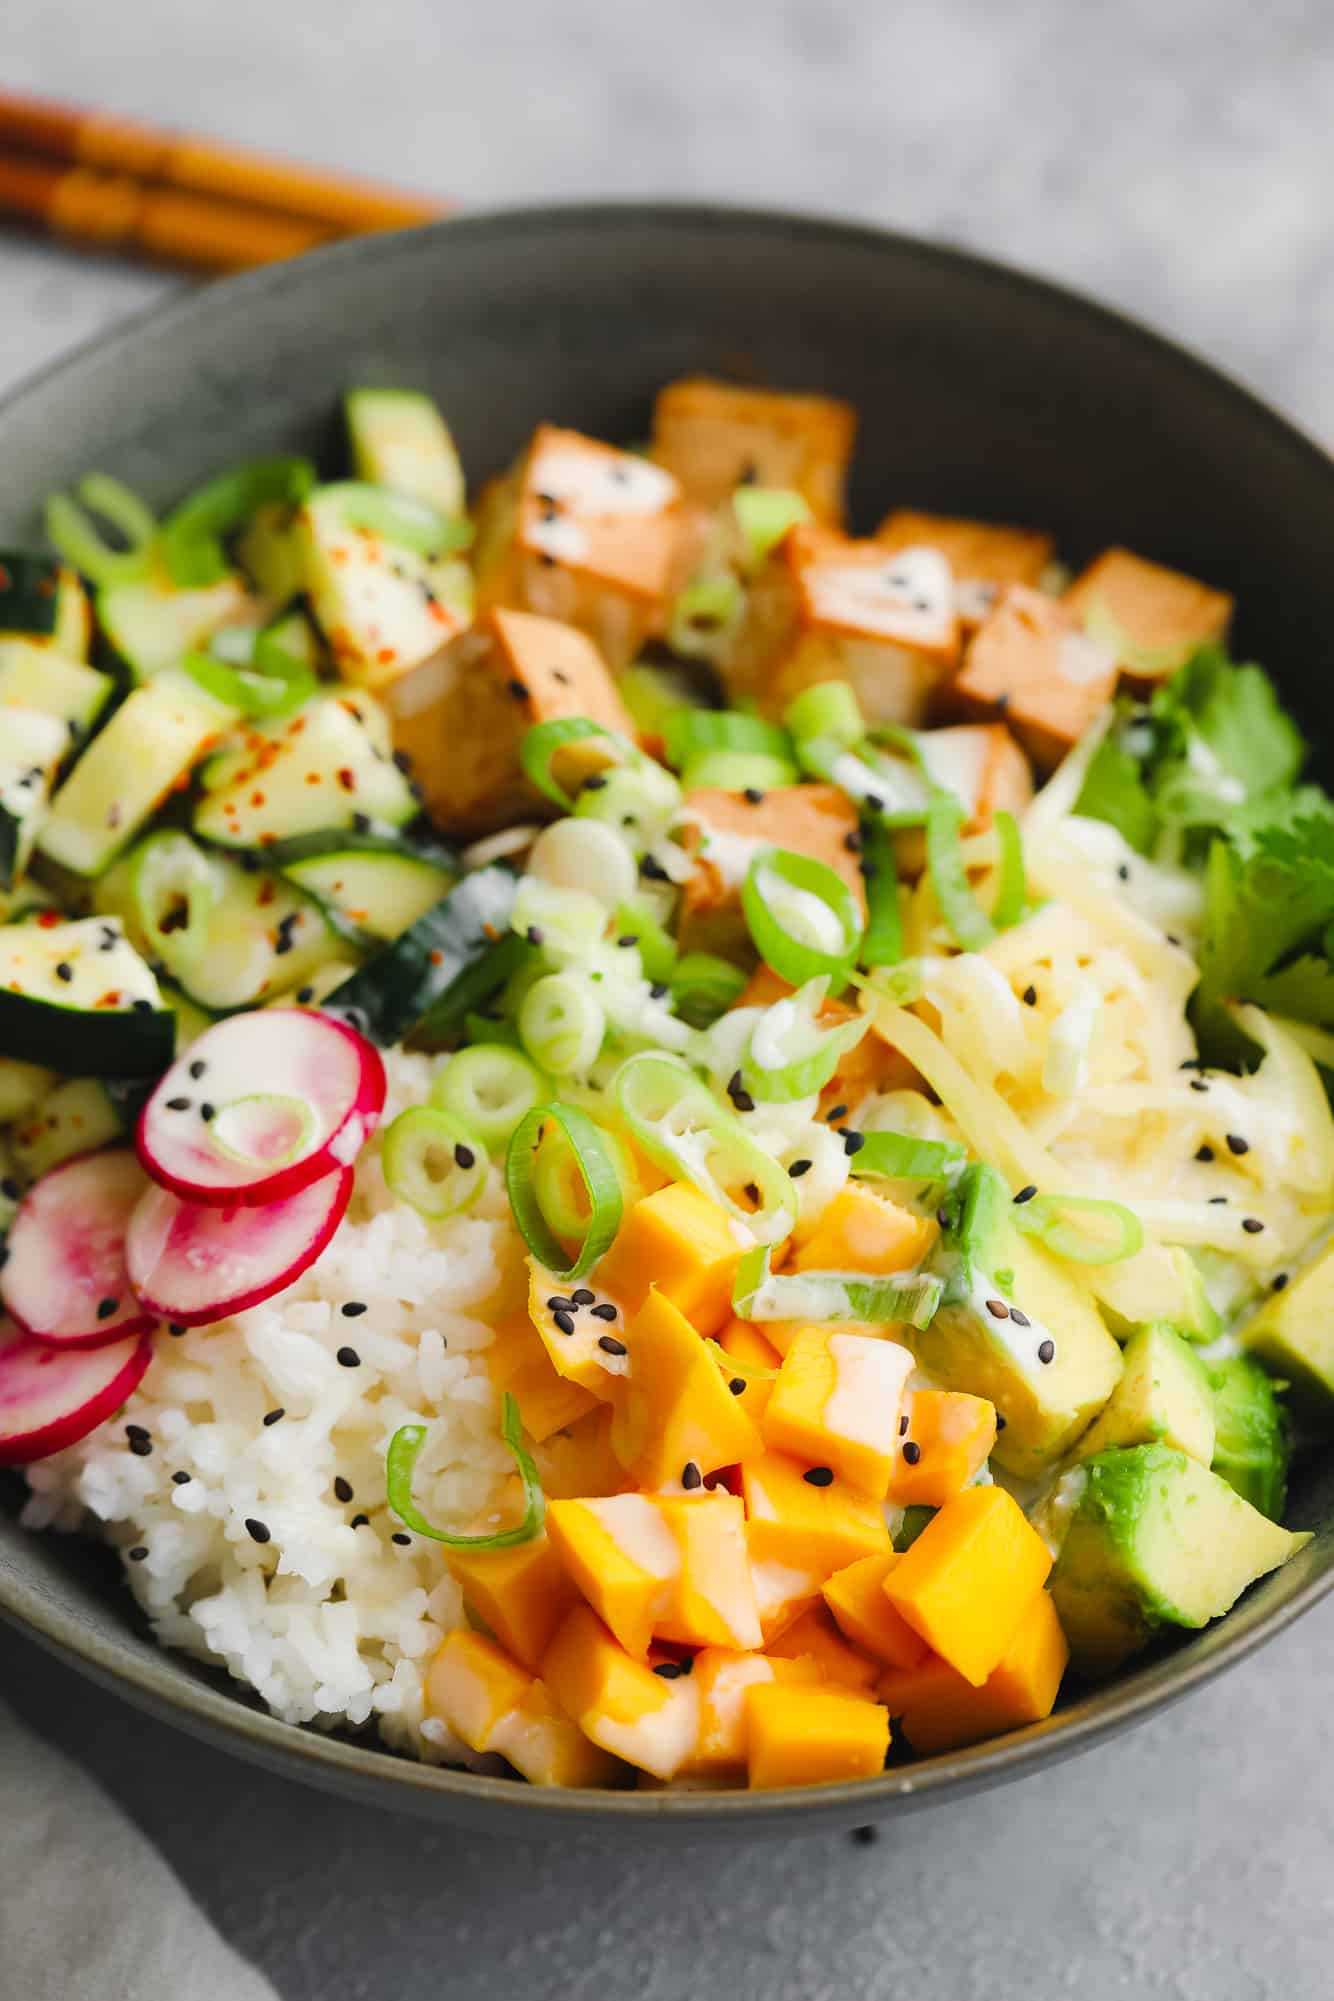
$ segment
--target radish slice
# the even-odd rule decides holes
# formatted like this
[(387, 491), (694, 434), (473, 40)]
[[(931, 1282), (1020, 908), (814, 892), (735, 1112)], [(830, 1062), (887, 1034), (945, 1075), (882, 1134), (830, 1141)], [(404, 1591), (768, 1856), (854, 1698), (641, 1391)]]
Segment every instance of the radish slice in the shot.
[(128, 1268), (140, 1297), (161, 1316), (176, 1324), (195, 1325), (215, 1321), (272, 1297), (307, 1269), (328, 1243), (347, 1209), (354, 1179), (352, 1168), (338, 1168), (295, 1194), (266, 1205), (243, 1204), (231, 1207), (187, 1202), (164, 1188), (149, 1186), (138, 1203), (129, 1224), (126, 1248)]
[(302, 1008), (269, 1008), (228, 1017), (197, 1038), (165, 1074), (142, 1111), (134, 1143), (143, 1166), (156, 1182), (188, 1201), (222, 1205), (263, 1205), (292, 1195), (336, 1169), (349, 1167), (378, 1121), (385, 1097), (385, 1073), (378, 1050), (356, 1031), (316, 1011)]
[(134, 1154), (124, 1148), (74, 1157), (40, 1178), (23, 1196), (8, 1235), (8, 1256), (0, 1273), (0, 1299), (22, 1330), (45, 1342), (83, 1348), (100, 1347), (153, 1327), (154, 1317), (136, 1296), (125, 1264), (125, 1237), (130, 1215), (148, 1183)]
[(75, 1444), (120, 1409), (143, 1377), (153, 1353), (153, 1342), (147, 1333), (93, 1349), (60, 1348), (35, 1340), (9, 1323), (0, 1322), (0, 1465), (24, 1465)]

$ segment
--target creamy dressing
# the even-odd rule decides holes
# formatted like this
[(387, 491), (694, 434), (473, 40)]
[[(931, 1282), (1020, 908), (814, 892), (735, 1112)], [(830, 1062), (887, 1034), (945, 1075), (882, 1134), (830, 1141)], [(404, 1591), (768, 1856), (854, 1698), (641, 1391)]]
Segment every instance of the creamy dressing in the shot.
[(1083, 687), (1115, 674), (1117, 666), (1116, 656), (1108, 649), (1082, 631), (1069, 631), (1062, 636), (1055, 663), (1058, 676), (1071, 685)]
[(552, 445), (541, 450), (530, 464), (528, 482), (530, 489), (580, 516), (597, 517), (649, 516), (660, 513), (674, 503), (680, 491), (675, 478), (657, 465), (631, 454), (584, 450), (572, 446)]
[(679, 1575), (681, 1564), (679, 1547), (669, 1525), (651, 1498), (633, 1493), (582, 1502), (614, 1542), (620, 1554), (646, 1574), (663, 1582), (671, 1581)]
[(948, 644), (954, 632), (953, 581), (948, 562), (939, 551), (923, 547), (900, 551), (875, 566), (832, 563), (813, 565), (803, 572), (802, 582), (811, 614), (817, 622), (849, 628), (909, 645), (940, 647)]
[(1061, 831), (1087, 864), (1099, 889), (1116, 896), (1159, 930), (1176, 935), (1194, 933), (1200, 925), (1203, 907), (1203, 886), (1197, 876), (1169, 864), (1151, 861), (1140, 855), (1111, 824), (1071, 814)]
[(927, 787), (922, 775), (908, 759), (886, 759), (884, 769), (873, 767), (851, 752), (843, 752), (832, 762), (830, 778), (848, 796), (862, 803), (869, 797), (880, 799), (884, 809), (893, 814), (925, 813), (928, 797)]
[(591, 545), (587, 529), (571, 514), (541, 516), (527, 523), (522, 538), (526, 545), (537, 549), (557, 562), (577, 564), (588, 559)]
[(896, 1344), (866, 1336), (832, 1334), (828, 1345), (835, 1367), (835, 1385), (823, 1408), (822, 1421), (831, 1432), (851, 1442), (890, 1456), (894, 1452), (907, 1384), (915, 1363), (910, 1351)]
[(603, 1748), (661, 1779), (670, 1779), (693, 1752), (699, 1737), (700, 1697), (692, 1676), (683, 1675), (673, 1680), (652, 1677), (663, 1693), (656, 1706), (631, 1719), (601, 1712), (592, 1723), (591, 1736)]

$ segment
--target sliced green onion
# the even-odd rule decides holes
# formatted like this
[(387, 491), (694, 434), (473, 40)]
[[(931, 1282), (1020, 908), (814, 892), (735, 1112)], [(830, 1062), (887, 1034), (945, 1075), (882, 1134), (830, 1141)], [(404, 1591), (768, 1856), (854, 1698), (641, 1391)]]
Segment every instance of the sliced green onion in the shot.
[[(510, 916), (512, 931), (545, 949), (551, 962), (561, 965), (586, 962), (604, 935), (608, 911), (595, 895), (545, 880), (535, 874), (521, 875)], [(567, 820), (553, 823), (558, 828), (572, 824)]]
[(717, 750), (747, 753), (758, 753), (789, 762), (791, 754), (791, 742), (786, 729), (753, 715), (734, 710), (710, 710), (681, 708), (664, 720), (663, 735), (668, 763), (679, 768), (700, 752)]
[(343, 518), (350, 528), (369, 531), (391, 543), (430, 558), (442, 558), (468, 548), (473, 540), (472, 524), (463, 516), (447, 516), (420, 499), (387, 491), (370, 483), (348, 481), (337, 484)]
[(604, 914), (637, 891), (638, 867), (629, 849), (613, 827), (598, 819), (565, 816), (544, 827), (533, 844), (527, 860), (527, 873), (541, 884), (594, 901)]
[(524, 1048), (540, 1067), (557, 1077), (588, 1072), (600, 1051), (606, 1030), (606, 1014), (587, 983), (574, 973), (555, 973), (542, 976), (526, 993), (519, 1007), (517, 1025)]
[(162, 548), (171, 581), (179, 588), (205, 587), (223, 580), (231, 573), (221, 538), (242, 525), (259, 506), (268, 503), (297, 504), (305, 499), (317, 484), (314, 467), (300, 457), (277, 457), (246, 462), (199, 488), (168, 517), (162, 527)]
[(515, 1547), (537, 1538), (545, 1520), (545, 1500), (535, 1462), (523, 1446), (520, 1408), (514, 1395), (506, 1391), (503, 1403), (502, 1439), (514, 1459), (523, 1487), (525, 1510), (522, 1520), (512, 1528), (487, 1535), (460, 1535), (441, 1530), (426, 1520), (411, 1498), (414, 1466), (429, 1433), (426, 1425), (401, 1426), (392, 1437), (386, 1459), (386, 1491), (389, 1508), (411, 1530), (448, 1547), (478, 1550), (501, 1550)]
[(870, 970), (897, 965), (903, 958), (903, 928), (898, 893), (898, 874), (892, 841), (885, 825), (878, 818), (863, 821), (861, 830), (863, 870), (868, 916), (860, 957), (862, 965)]
[(872, 1024), (869, 1014), (827, 1028), (821, 1026), (817, 1017), (827, 995), (828, 981), (820, 977), (766, 1008), (751, 1033), (743, 1070), (744, 1086), (755, 1099), (768, 1103), (792, 1103), (819, 1092), (833, 1076), (842, 1058), (863, 1039)]
[(522, 1052), (517, 1029), (513, 1022), (504, 1017), (469, 1011), (464, 1017), (463, 1032), (466, 1043), (494, 1047), (502, 1047)]
[(153, 959), (168, 953), (176, 970), (194, 964), (207, 944), (209, 919), (218, 901), (218, 879), (208, 857), (184, 833), (163, 831), (142, 843), (132, 863), (131, 890), (134, 912), (145, 935)]
[(798, 743), (813, 739), (827, 739), (844, 749), (851, 749), (866, 736), (866, 727), (857, 696), (851, 685), (845, 681), (830, 681), (812, 685), (801, 692), (788, 707), (784, 719), (787, 729)]
[(795, 524), (811, 519), (811, 510), (804, 497), (794, 489), (773, 487), (741, 486), (732, 494), (732, 504), (737, 523), (745, 542), (749, 566), (756, 570)]
[(128, 487), (106, 475), (90, 474), (75, 489), (85, 506), (103, 517), (117, 532), (127, 546), (121, 549), (108, 544), (85, 508), (65, 494), (54, 494), (45, 505), (44, 524), (48, 539), (67, 562), (99, 587), (136, 580), (147, 571), (159, 526), (151, 511)]
[(519, 1051), (494, 1044), (463, 1048), (435, 1075), (430, 1090), (431, 1103), (452, 1116), (490, 1148), (506, 1144), (523, 1116), (537, 1103), (543, 1089), (542, 1080), (534, 1065)]
[(409, 1108), (398, 1115), (384, 1132), (381, 1151), (381, 1162), (386, 1182), (392, 1192), (431, 1220), (442, 1220), (465, 1208), (477, 1197), (485, 1183), (488, 1165), (487, 1149), (481, 1137), (449, 1112), (432, 1105)]
[(928, 867), (934, 892), (946, 925), (962, 950), (980, 952), (995, 936), (994, 924), (980, 907), (969, 884), (959, 838), (963, 809), (955, 795), (935, 787), (929, 798), (926, 821), (926, 846)]
[(728, 1353), (715, 1338), (706, 1338), (704, 1344), (725, 1375), (742, 1377), (748, 1380), (778, 1380), (779, 1368), (744, 1362)]
[[(562, 1128), (551, 1123), (534, 1153), (533, 1190), (547, 1223), (559, 1240), (579, 1241), (590, 1223), (588, 1197), (575, 1152)], [(598, 1128), (599, 1139), (616, 1172), (624, 1201), (634, 1201), (640, 1192), (637, 1171), (627, 1143), (619, 1134), (602, 1126)]]
[(745, 594), (739, 581), (730, 575), (693, 581), (676, 599), (671, 611), (667, 639), (672, 650), (688, 658), (706, 654), (735, 628), (744, 612)]
[(1026, 901), (1026, 882), (1021, 834), (1014, 817), (1008, 811), (998, 810), (992, 819), (998, 846), (998, 887), (991, 914), (991, 922), (996, 931), (1008, 929), (1018, 923), (1023, 915)]
[[(609, 1248), (619, 1230), (623, 1206), (622, 1183), (602, 1132), (585, 1113), (569, 1105), (549, 1104), (533, 1108), (519, 1123), (510, 1140), (505, 1163), (506, 1186), (515, 1221), (531, 1254), (563, 1282), (582, 1277)], [(535, 1184), (535, 1154), (548, 1124), (558, 1127), (571, 1147), (587, 1200), (589, 1214), (572, 1260), (545, 1215)]]
[(872, 1131), (863, 1133), (863, 1145), (854, 1158), (851, 1169), (852, 1174), (909, 1179), (934, 1180), (947, 1178), (966, 1164), (967, 1152), (961, 1144), (951, 1141), (935, 1141), (904, 1133)]
[[(305, 1098), (281, 1093), (254, 1093), (222, 1103), (217, 1108), (208, 1129), (210, 1142), (228, 1158), (250, 1165), (280, 1168), (304, 1154), (317, 1127), (314, 1110)], [(275, 1121), (285, 1142), (279, 1151), (274, 1150)], [(255, 1144), (255, 1138), (263, 1139), (263, 1144)]]
[(755, 791), (764, 792), (797, 783), (799, 773), (795, 763), (763, 752), (715, 749), (701, 751), (690, 756), (681, 771), (681, 784), (684, 791), (712, 789), (736, 792)]
[(821, 1321), (905, 1322), (921, 1330), (930, 1325), (944, 1290), (942, 1279), (927, 1273), (874, 1277), (865, 1274), (831, 1271), (773, 1274), (770, 1269), (771, 1250), (766, 1244), (744, 1254), (737, 1271), (733, 1294), (733, 1308), (738, 1317), (758, 1323), (790, 1320)]
[(614, 830), (621, 843), (637, 858), (669, 831), (680, 813), (681, 787), (676, 777), (656, 761), (632, 749), (633, 761), (610, 767), (585, 779), (573, 809), (578, 819), (603, 823)]
[[(1111, 1201), (1067, 1195), (1039, 1195), (1013, 1210), (1013, 1220), (1024, 1233), (1038, 1237), (1052, 1254), (1071, 1261), (1093, 1265), (1109, 1264), (1134, 1255), (1144, 1246), (1144, 1229), (1139, 1219), (1127, 1206)], [(1062, 1219), (1069, 1214), (1078, 1214), (1103, 1223), (1110, 1234), (1091, 1235)]]
[[(761, 1242), (777, 1242), (790, 1233), (797, 1209), (794, 1185), (782, 1167), (751, 1140), (734, 1113), (724, 1109), (706, 1085), (677, 1058), (646, 1050), (627, 1059), (616, 1076), (614, 1094), (623, 1120), (641, 1150), (674, 1178), (687, 1180), (734, 1216)], [(758, 1201), (753, 1209), (733, 1193), (754, 1188)]]
[[(220, 701), (254, 717), (278, 717), (301, 706), (318, 690), (316, 677), (289, 656), (282, 656), (289, 670), (283, 675), (232, 665), (209, 652), (190, 651), (183, 657), (183, 669), (197, 685)], [(273, 658), (281, 649), (270, 648), (269, 658)], [(254, 657), (259, 660), (258, 647)]]
[(863, 933), (854, 892), (832, 868), (812, 857), (776, 847), (754, 854), (742, 890), (743, 911), (752, 938), (763, 960), (794, 987), (822, 973), (841, 981), (857, 956)]
[(666, 666), (639, 659), (625, 669), (620, 679), (619, 690), (639, 734), (648, 738), (660, 737), (670, 715), (680, 708), (697, 706), (699, 697), (690, 674), (680, 666)]
[(675, 1012), (693, 1028), (706, 1029), (734, 1005), (748, 982), (748, 975), (732, 962), (711, 954), (699, 952), (682, 955), (670, 976), (671, 996)]
[(580, 760), (585, 766), (581, 778), (639, 755), (627, 741), (587, 717), (564, 717), (536, 725), (525, 733), (520, 745), (520, 762), (527, 778), (545, 797), (568, 813), (575, 809), (575, 798), (554, 778), (553, 767), (557, 753), (583, 743), (596, 754), (590, 759)]
[(613, 917), (615, 938), (633, 938), (638, 949), (643, 973), (651, 981), (658, 982), (671, 978), (678, 959), (677, 944), (644, 903), (635, 901), (619, 904)]

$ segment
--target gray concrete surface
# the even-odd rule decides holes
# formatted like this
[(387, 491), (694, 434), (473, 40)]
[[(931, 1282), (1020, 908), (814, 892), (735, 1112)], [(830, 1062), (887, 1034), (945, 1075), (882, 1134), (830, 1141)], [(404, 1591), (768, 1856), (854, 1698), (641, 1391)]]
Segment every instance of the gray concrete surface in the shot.
[[(479, 204), (580, 194), (694, 192), (853, 213), (975, 245), (1103, 294), (1207, 351), (1318, 432), (1334, 436), (1333, 19), (1326, 4), (1127, 0), (1113, 10), (1070, 0), (945, 0), (916, 5), (776, 0), (460, 5), (457, 0), (232, 0), (4, 1), (5, 82), (322, 158)], [(339, 1806), (225, 1760), (147, 1721), (6, 1636), (0, 1647), (0, 1686), (30, 1720), (97, 1772), (238, 1944), (269, 1970), (287, 2001), (582, 2001), (661, 2001), (707, 1987), (736, 2001), (871, 2001), (919, 1988), (945, 2000), (1317, 2001), (1332, 1992), (1334, 1723), (1328, 1680), (1334, 1606), (1327, 1606), (1226, 1680), (1126, 1740), (1004, 1793), (918, 1818), (870, 1848), (825, 1838), (746, 1849), (632, 1853), (480, 1843)], [(0, 386), (169, 288), (165, 280), (0, 235)]]

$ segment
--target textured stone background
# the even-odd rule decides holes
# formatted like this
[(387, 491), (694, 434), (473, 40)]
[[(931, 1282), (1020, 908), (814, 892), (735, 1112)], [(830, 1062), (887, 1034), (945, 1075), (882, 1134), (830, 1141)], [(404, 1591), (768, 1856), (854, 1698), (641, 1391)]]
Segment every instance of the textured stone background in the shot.
[[(1334, 175), (1334, 15), (1321, 1), (1125, 0), (1116, 9), (1058, 0), (935, 0), (935, 4), (722, 0), (458, 4), (458, 0), (231, 0), (3, 1), (6, 82), (343, 164), (478, 205), (574, 195), (692, 193), (850, 213), (974, 245), (1102, 294), (1206, 351), (1319, 433), (1334, 436), (1334, 251), (1328, 207)], [(1334, 1788), (1333, 1605), (1311, 1616), (1246, 1667), (1132, 1737), (1009, 1791), (914, 1819), (870, 1849), (827, 1838), (733, 1850), (616, 1852), (483, 1843), (339, 1806), (230, 1762), (142, 1718), (5, 1635), (0, 1689), (104, 1780), (234, 1939), (269, 1970), (287, 2001), (666, 2001), (705, 1987), (737, 2001), (870, 2001), (925, 1985), (945, 2001), (1279, 2001), (1316, 2001), (1330, 1993), (1334, 1913), (1328, 1797)], [(170, 288), (171, 281), (0, 235), (0, 386)]]

